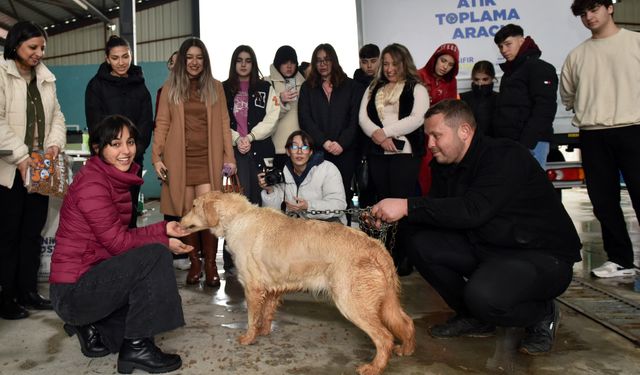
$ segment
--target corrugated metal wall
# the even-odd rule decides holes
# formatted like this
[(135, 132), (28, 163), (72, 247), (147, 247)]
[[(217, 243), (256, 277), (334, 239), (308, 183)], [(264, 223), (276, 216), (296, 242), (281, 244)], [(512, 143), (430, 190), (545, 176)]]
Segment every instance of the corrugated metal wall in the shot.
[[(165, 61), (171, 53), (177, 49), (182, 41), (191, 34), (191, 0), (179, 0), (136, 13), (137, 62)], [(104, 59), (104, 48), (105, 42), (112, 33), (118, 33), (106, 29), (105, 25), (101, 23), (53, 36), (48, 39), (45, 64), (50, 65), (80, 65), (101, 63)], [(118, 26), (119, 20), (116, 18), (111, 21)]]
[(640, 31), (640, 0), (623, 0), (623, 1), (614, 5), (615, 9), (614, 18), (617, 24), (622, 27), (633, 30)]

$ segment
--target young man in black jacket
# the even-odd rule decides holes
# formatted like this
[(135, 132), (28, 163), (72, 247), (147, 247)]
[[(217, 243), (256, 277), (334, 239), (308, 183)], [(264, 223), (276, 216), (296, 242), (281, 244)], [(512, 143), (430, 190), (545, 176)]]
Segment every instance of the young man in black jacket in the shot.
[(482, 337), (493, 335), (496, 326), (526, 327), (526, 334), (519, 347), (521, 353), (542, 354), (551, 350), (559, 318), (559, 311), (553, 300), (565, 291), (571, 281), (573, 263), (580, 260), (580, 240), (570, 218), (546, 176), (527, 149), (510, 140), (485, 137), (477, 131), (472, 112), (466, 103), (456, 100), (445, 100), (430, 108), (425, 115), (425, 130), (429, 137), (428, 146), (433, 153), (432, 170), (433, 184), (428, 197), (382, 200), (373, 207), (372, 212), (380, 220), (392, 222), (405, 218), (413, 228), (410, 240), (409, 256), (418, 271), (457, 314), (446, 323), (431, 328), (431, 335), (438, 338), (463, 336)]
[(558, 78), (554, 67), (540, 58), (542, 52), (530, 36), (525, 37), (522, 27), (512, 24), (508, 24), (500, 29), (495, 35), (494, 40), (505, 60), (500, 66), (504, 73), (501, 79), (500, 88), (496, 102), (493, 122), (494, 136), (509, 138), (521, 143), (530, 150), (540, 165), (544, 168), (549, 150), (549, 144), (553, 135), (553, 122), (557, 109), (557, 98)]

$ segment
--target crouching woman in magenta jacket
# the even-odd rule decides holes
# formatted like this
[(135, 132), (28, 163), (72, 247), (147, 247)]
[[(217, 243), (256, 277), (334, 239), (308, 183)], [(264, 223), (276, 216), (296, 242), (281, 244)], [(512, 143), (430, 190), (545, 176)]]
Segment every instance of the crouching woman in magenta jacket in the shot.
[(164, 221), (141, 228), (129, 228), (132, 207), (129, 189), (134, 185), (141, 185), (143, 181), (137, 174), (139, 166), (134, 163), (138, 133), (134, 125), (125, 117), (116, 115), (105, 118), (91, 133), (89, 141), (92, 155), (76, 176), (65, 197), (60, 214), (60, 222), (51, 264), (50, 293), (54, 309), (65, 323), (64, 328), (69, 335), (77, 334), (84, 356), (99, 357), (118, 352), (118, 372), (129, 373), (135, 368), (155, 373), (172, 371), (181, 367), (181, 359), (177, 354), (165, 354), (154, 344), (153, 336), (185, 325), (170, 253), (185, 253), (193, 249), (176, 238), (187, 234), (177, 223)]

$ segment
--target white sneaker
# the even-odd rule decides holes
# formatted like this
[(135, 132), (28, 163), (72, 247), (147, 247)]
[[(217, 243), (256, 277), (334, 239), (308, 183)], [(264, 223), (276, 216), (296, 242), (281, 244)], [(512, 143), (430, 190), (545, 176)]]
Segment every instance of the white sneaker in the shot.
[(175, 259), (173, 262), (174, 267), (179, 270), (189, 270), (191, 266), (191, 262), (190, 261), (188, 258), (178, 258), (180, 259)]
[(625, 268), (611, 261), (607, 261), (602, 265), (592, 270), (591, 273), (596, 276), (600, 278), (606, 278), (628, 276), (635, 276), (636, 272), (635, 268)]

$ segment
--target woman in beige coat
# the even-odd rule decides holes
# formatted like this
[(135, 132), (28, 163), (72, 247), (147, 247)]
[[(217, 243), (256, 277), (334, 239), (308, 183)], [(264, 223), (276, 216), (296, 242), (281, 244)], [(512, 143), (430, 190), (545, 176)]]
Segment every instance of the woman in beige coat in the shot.
[[(196, 38), (188, 38), (180, 47), (173, 70), (163, 87), (159, 101), (155, 132), (152, 150), (152, 159), (155, 171), (162, 181), (161, 198), (161, 213), (172, 216), (183, 216), (191, 207), (193, 199), (210, 191), (221, 189), (223, 169), (227, 175), (235, 174), (236, 169), (225, 97), (222, 84), (212, 77), (209, 55), (203, 42)], [(221, 285), (215, 260), (218, 240), (209, 231), (202, 231), (185, 238), (184, 242), (196, 248), (189, 255), (191, 262), (191, 268), (187, 276), (186, 284), (196, 284), (200, 282), (202, 265), (197, 253), (198, 249), (202, 250), (207, 285), (214, 287)]]
[(4, 59), (0, 59), (0, 151), (0, 205), (3, 211), (0, 217), (0, 270), (0, 317), (4, 319), (25, 319), (29, 314), (25, 308), (42, 310), (51, 308), (51, 302), (37, 293), (37, 275), (40, 263), (41, 233), (46, 221), (48, 209), (48, 196), (37, 194), (29, 194), (24, 186), (27, 169), (31, 161), (30, 152), (49, 153), (54, 159), (66, 144), (66, 131), (65, 122), (56, 94), (55, 77), (42, 63), (48, 35), (41, 27), (30, 21), (22, 21), (15, 24), (6, 36)]

